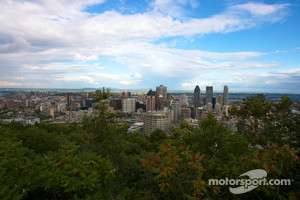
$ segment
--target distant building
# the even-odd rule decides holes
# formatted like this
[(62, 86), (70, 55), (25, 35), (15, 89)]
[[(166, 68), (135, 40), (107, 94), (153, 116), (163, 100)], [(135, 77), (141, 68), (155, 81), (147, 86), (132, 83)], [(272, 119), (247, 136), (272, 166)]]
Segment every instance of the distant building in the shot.
[(127, 131), (127, 133), (135, 132), (141, 130), (142, 131), (144, 127), (144, 123), (142, 122), (139, 122), (135, 123), (132, 125), (131, 126)]
[(223, 105), (228, 105), (228, 86), (226, 85), (224, 86), (223, 95)]
[(159, 96), (160, 97), (164, 98), (162, 99), (167, 99), (167, 87), (162, 85), (156, 87), (156, 92)]
[(94, 98), (87, 98), (85, 101), (85, 107), (88, 108), (92, 107), (92, 106), (96, 101), (95, 102)]
[(185, 94), (181, 94), (179, 97), (179, 102), (180, 106), (184, 106), (182, 105), (188, 106), (189, 105), (188, 100), (188, 96)]
[(213, 110), (213, 107), (211, 102), (208, 102), (206, 106), (206, 110), (210, 112), (214, 111)]
[(194, 106), (195, 108), (200, 107), (200, 99), (201, 91), (199, 86), (197, 85), (194, 90)]
[(223, 96), (219, 95), (216, 97), (216, 103), (220, 104), (220, 106), (223, 106)]
[(25, 121), (26, 126), (27, 124), (34, 125), (36, 123), (40, 123), (40, 118), (31, 117), (27, 117), (26, 116)]
[(115, 98), (116, 99), (111, 99), (110, 104), (110, 106), (114, 108), (114, 110), (121, 110), (122, 108), (122, 104), (121, 99)]
[(13, 110), (14, 108), (14, 99), (7, 99), (7, 109), (9, 110)]
[(144, 100), (144, 95), (138, 95), (138, 98), (137, 98), (139, 102), (143, 102)]
[(53, 119), (55, 116), (55, 108), (50, 108), (49, 110), (49, 114)]
[(181, 108), (181, 118), (186, 119), (190, 119), (191, 117), (191, 109), (189, 108), (185, 105), (184, 104)]
[(173, 121), (176, 122), (180, 120), (180, 105), (178, 100), (173, 100), (171, 106), (171, 110), (173, 110)]
[(216, 103), (215, 106), (214, 111), (217, 113), (221, 113), (222, 106), (218, 103)]
[(171, 112), (159, 111), (151, 111), (153, 112), (148, 112), (144, 114), (144, 130), (145, 134), (149, 135), (157, 129), (161, 129), (163, 131), (168, 132), (171, 124), (171, 116), (169, 115), (173, 114)]
[(155, 110), (155, 101), (156, 97), (154, 96), (147, 96), (146, 99), (146, 112)]
[(136, 101), (136, 111), (139, 110), (141, 112), (146, 110), (146, 105), (142, 102)]
[(123, 92), (122, 93), (121, 98), (130, 98), (131, 96), (131, 92), (125, 91)]
[(213, 86), (206, 86), (206, 105), (209, 103), (214, 103), (212, 102), (213, 98)]
[(200, 118), (204, 113), (204, 108), (202, 107), (198, 107), (195, 111), (195, 119), (200, 119)]
[(136, 109), (136, 99), (134, 98), (122, 98), (121, 102), (122, 104), (122, 112), (130, 113), (134, 113)]
[(74, 97), (72, 93), (67, 93), (67, 105), (69, 108), (73, 100), (74, 103), (74, 100), (75, 102)]

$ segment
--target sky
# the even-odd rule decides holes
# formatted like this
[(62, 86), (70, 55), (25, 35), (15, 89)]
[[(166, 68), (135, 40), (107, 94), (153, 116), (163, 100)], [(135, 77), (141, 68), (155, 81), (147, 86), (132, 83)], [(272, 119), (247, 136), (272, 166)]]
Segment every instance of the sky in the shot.
[(0, 88), (98, 88), (105, 87), (123, 89), (152, 89), (161, 84), (167, 86), (169, 90), (183, 90), (192, 91), (197, 84), (203, 92), (208, 85), (214, 86), (214, 91), (222, 91), (227, 84), (230, 92), (255, 92), (300, 93), (300, 0), (294, 0), (192, 0), (50, 0), (0, 0)]

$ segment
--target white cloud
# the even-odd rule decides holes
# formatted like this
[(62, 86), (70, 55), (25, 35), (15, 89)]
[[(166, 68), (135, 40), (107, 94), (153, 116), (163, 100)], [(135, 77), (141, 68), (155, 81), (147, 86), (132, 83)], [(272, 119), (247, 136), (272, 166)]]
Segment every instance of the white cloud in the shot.
[(214, 87), (214, 91), (218, 91), (219, 92), (223, 90), (224, 85), (228, 85), (229, 91), (250, 92), (266, 92), (283, 93), (287, 91), (297, 93), (299, 92), (300, 84), (300, 71), (299, 67), (294, 69), (283, 70), (260, 72), (261, 73), (255, 72), (257, 73), (250, 72), (226, 73), (223, 75), (229, 77), (225, 79), (209, 78), (205, 76), (198, 76), (192, 79), (184, 81), (181, 85), (184, 89), (193, 90), (197, 84), (200, 86), (201, 91), (205, 91), (206, 86), (211, 85)]
[(15, 87), (22, 86), (22, 84), (20, 83), (14, 82), (0, 81), (0, 87)]
[[(182, 12), (180, 7), (188, 5), (199, 6), (192, 0), (179, 0), (175, 1), (161, 0), (154, 1), (152, 5), (153, 10), (144, 13), (128, 14), (124, 15), (115, 11), (109, 11), (98, 14), (90, 14), (83, 11), (86, 6), (105, 2), (101, 0), (55, 0), (21, 1), (3, 0), (0, 6), (0, 37), (1, 41), (0, 50), (0, 58), (1, 80), (8, 81), (21, 76), (28, 80), (37, 81), (46, 80), (45, 85), (48, 86), (57, 84), (61, 81), (69, 82), (76, 81), (89, 83), (94, 85), (108, 83), (128, 85), (136, 85), (140, 83), (142, 78), (150, 76), (175, 77), (184, 76), (193, 78), (195, 73), (207, 74), (213, 71), (230, 71), (253, 68), (268, 68), (277, 66), (279, 64), (272, 62), (247, 61), (247, 59), (260, 57), (267, 54), (263, 52), (227, 52), (223, 53), (194, 50), (194, 51), (176, 49), (176, 42), (172, 49), (165, 46), (155, 45), (150, 43), (160, 38), (179, 36), (183, 37), (213, 33), (224, 33), (251, 28), (264, 22), (269, 23), (279, 21), (286, 15), (285, 11), (288, 6), (287, 4), (270, 4), (254, 3), (231, 6), (221, 13), (205, 18), (176, 18)], [(104, 57), (108, 57), (112, 60), (118, 62), (126, 68), (130, 69), (130, 73), (122, 75), (118, 74), (96, 73), (92, 70), (109, 68), (97, 64), (93, 65), (78, 64), (68, 65), (63, 63), (76, 61), (83, 62), (100, 60)]]
[(289, 4), (270, 4), (256, 3), (252, 2), (250, 3), (243, 4), (239, 5), (236, 5), (231, 7), (232, 9), (243, 10), (247, 11), (254, 15), (258, 16), (262, 16), (269, 15), (273, 14), (279, 10), (281, 10), (289, 6)]
[(98, 60), (98, 56), (94, 55), (88, 56), (81, 55), (79, 54), (75, 54), (74, 57), (74, 61), (79, 61), (80, 62), (85, 61), (89, 61)]
[(26, 40), (21, 37), (19, 37), (15, 36), (14, 38), (13, 36), (13, 39), (11, 43), (7, 43), (7, 44), (0, 45), (0, 53), (14, 53), (22, 51), (27, 49), (30, 45)]

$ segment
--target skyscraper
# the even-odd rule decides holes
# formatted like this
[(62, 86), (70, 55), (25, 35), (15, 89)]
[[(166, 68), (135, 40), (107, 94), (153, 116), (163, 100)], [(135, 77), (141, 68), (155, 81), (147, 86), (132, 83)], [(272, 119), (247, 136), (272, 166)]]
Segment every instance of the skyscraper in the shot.
[(136, 99), (134, 98), (122, 98), (121, 100), (122, 108), (122, 112), (133, 113), (135, 112), (136, 108)]
[(194, 106), (195, 108), (200, 107), (200, 96), (201, 94), (200, 87), (197, 85), (194, 90)]
[(206, 105), (209, 103), (214, 103), (212, 102), (213, 96), (213, 86), (206, 86)]
[(144, 130), (145, 134), (149, 135), (154, 131), (157, 129), (161, 129), (163, 131), (168, 132), (170, 127), (171, 121), (171, 115), (170, 117), (171, 112), (159, 111), (151, 111), (153, 112), (148, 112), (144, 114)]
[(75, 108), (75, 98), (72, 93), (67, 93), (67, 106), (69, 109), (70, 110), (74, 110)]
[(156, 98), (156, 92), (155, 92), (150, 89), (147, 94), (146, 99), (146, 112), (155, 110)]
[(189, 105), (188, 98), (189, 97), (185, 94), (181, 94), (179, 97), (179, 103), (181, 107), (183, 105), (188, 106)]
[(173, 110), (173, 120), (176, 122), (180, 120), (180, 105), (178, 100), (174, 100), (171, 105), (171, 110)]
[(71, 105), (71, 101), (74, 101), (74, 97), (72, 93), (67, 93), (67, 106), (69, 107)]
[(146, 99), (146, 112), (155, 110), (155, 98), (157, 97), (153, 96), (147, 96)]
[(156, 93), (160, 96), (158, 97), (163, 97), (163, 99), (167, 99), (167, 87), (162, 85), (156, 87)]
[(219, 95), (216, 97), (216, 103), (218, 103), (222, 108), (223, 104), (223, 96)]
[(228, 86), (226, 85), (224, 86), (223, 95), (223, 105), (228, 105)]

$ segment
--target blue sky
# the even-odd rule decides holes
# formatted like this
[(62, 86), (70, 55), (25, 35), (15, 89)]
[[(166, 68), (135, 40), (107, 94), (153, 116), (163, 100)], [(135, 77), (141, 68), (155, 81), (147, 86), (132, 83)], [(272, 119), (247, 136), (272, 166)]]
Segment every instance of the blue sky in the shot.
[(1, 0), (0, 15), (0, 88), (63, 88), (106, 87), (124, 89), (149, 89), (162, 84), (167, 86), (169, 90), (192, 90), (198, 84), (203, 92), (206, 85), (213, 85), (215, 91), (222, 91), (224, 85), (228, 85), (229, 91), (240, 92), (261, 92), (300, 93), (300, 2), (296, 0), (267, 0), (263, 1), (219, 0), (110, 0), (35, 0), (25, 1)]

